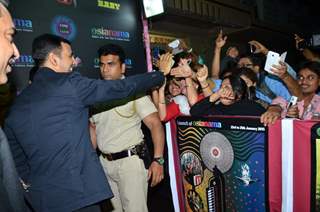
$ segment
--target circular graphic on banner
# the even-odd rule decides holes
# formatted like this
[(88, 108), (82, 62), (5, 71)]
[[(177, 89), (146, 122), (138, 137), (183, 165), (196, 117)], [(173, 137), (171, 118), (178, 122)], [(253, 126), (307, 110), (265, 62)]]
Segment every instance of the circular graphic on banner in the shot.
[(197, 186), (201, 184), (203, 177), (203, 171), (201, 163), (200, 158), (193, 153), (189, 151), (185, 152), (184, 152), (181, 157), (181, 166), (183, 171), (183, 175), (186, 181), (192, 185), (195, 186)]
[(76, 25), (75, 24), (73, 20), (66, 16), (57, 15), (59, 16), (55, 16), (51, 24), (51, 30), (53, 34), (60, 36), (70, 41), (71, 41), (75, 38), (77, 31)]
[(193, 212), (199, 212), (204, 211), (204, 206), (203, 201), (198, 193), (194, 190), (189, 190), (187, 193), (187, 198), (189, 206)]
[(232, 146), (230, 142), (225, 136), (220, 133), (216, 132), (211, 132), (204, 136), (200, 144), (200, 153), (204, 163), (208, 169), (212, 171), (215, 166), (223, 173), (227, 172), (232, 166), (234, 158), (234, 154)]

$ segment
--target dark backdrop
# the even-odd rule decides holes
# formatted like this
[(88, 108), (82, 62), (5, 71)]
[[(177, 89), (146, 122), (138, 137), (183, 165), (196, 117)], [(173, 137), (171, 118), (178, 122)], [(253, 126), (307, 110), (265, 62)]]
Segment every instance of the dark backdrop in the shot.
[(145, 57), (143, 39), (143, 31), (141, 19), (141, 10), (140, 1), (130, 0), (114, 0), (110, 1), (98, 0), (31, 0), (24, 1), (18, 0), (11, 0), (9, 8), (12, 14), (18, 32), (15, 38), (15, 41), (20, 51), (21, 56), (15, 65), (14, 69), (10, 77), (11, 82), (20, 90), (24, 88), (28, 83), (29, 71), (33, 65), (33, 61), (31, 55), (31, 48), (32, 40), (37, 36), (44, 33), (51, 33), (62, 36), (71, 41), (75, 55), (81, 58), (82, 63), (76, 70), (89, 77), (94, 78), (99, 77), (97, 50), (102, 44), (113, 43), (123, 46), (127, 55), (126, 63), (127, 65), (127, 74), (130, 75), (147, 71)]

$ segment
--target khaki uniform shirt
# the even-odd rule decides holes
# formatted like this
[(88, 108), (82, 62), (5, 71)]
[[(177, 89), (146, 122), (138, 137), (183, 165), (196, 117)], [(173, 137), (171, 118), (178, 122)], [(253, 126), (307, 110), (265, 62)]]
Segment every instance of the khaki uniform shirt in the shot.
[(141, 130), (141, 121), (147, 116), (157, 111), (154, 105), (149, 96), (145, 96), (129, 102), (125, 104), (97, 114), (93, 115), (90, 121), (96, 125), (97, 143), (100, 150), (105, 153), (114, 153), (119, 152), (132, 147), (138, 144), (143, 140), (144, 136)]

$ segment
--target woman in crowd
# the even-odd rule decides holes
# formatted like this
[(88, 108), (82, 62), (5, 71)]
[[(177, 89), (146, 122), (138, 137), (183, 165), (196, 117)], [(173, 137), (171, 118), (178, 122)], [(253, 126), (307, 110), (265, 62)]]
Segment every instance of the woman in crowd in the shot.
[(258, 79), (255, 73), (251, 69), (243, 67), (238, 69), (238, 74), (242, 80), (244, 80), (248, 88), (248, 99), (251, 100), (252, 100), (258, 103), (266, 109), (268, 109), (267, 108), (269, 104), (265, 101), (257, 97), (256, 90)]
[(232, 74), (223, 79), (220, 89), (215, 93), (192, 106), (190, 112), (192, 116), (215, 115), (231, 115), (254, 116), (259, 116), (266, 111), (261, 105), (252, 100), (248, 100), (248, 89), (245, 82), (237, 75)]
[[(154, 92), (158, 92), (158, 94), (154, 94), (153, 96), (154, 102), (158, 105), (158, 109), (160, 120), (165, 122), (175, 118), (179, 116), (180, 115), (190, 115), (189, 111), (190, 109), (189, 103), (184, 91), (186, 90), (185, 88), (185, 84), (184, 80), (179, 79), (172, 77), (171, 77), (167, 79), (167, 83), (163, 83), (165, 84), (159, 88), (159, 90)], [(154, 96), (159, 95), (156, 97)], [(155, 99), (158, 98), (158, 100)]]
[[(158, 106), (158, 110), (159, 114), (161, 120), (165, 122), (177, 117), (181, 115), (190, 115), (190, 107), (200, 100), (204, 98), (203, 94), (199, 92), (200, 88), (201, 88), (195, 76), (196, 76), (194, 69), (201, 70), (207, 67), (204, 66), (197, 63), (197, 55), (189, 53), (183, 52), (178, 55), (175, 55), (175, 66), (171, 70), (171, 76), (165, 84), (158, 90), (153, 92), (153, 99), (154, 103)], [(209, 87), (208, 85), (205, 87)]]

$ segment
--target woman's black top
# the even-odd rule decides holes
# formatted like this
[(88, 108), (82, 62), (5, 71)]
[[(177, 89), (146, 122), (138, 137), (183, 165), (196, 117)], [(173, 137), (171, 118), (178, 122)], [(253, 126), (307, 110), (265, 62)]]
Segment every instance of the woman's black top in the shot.
[(193, 116), (217, 115), (228, 115), (249, 116), (260, 116), (267, 110), (263, 107), (258, 103), (252, 100), (240, 100), (231, 105), (224, 105), (220, 102), (216, 104), (212, 102), (209, 101), (210, 97), (207, 97), (199, 102), (192, 106), (190, 110), (190, 114)]

